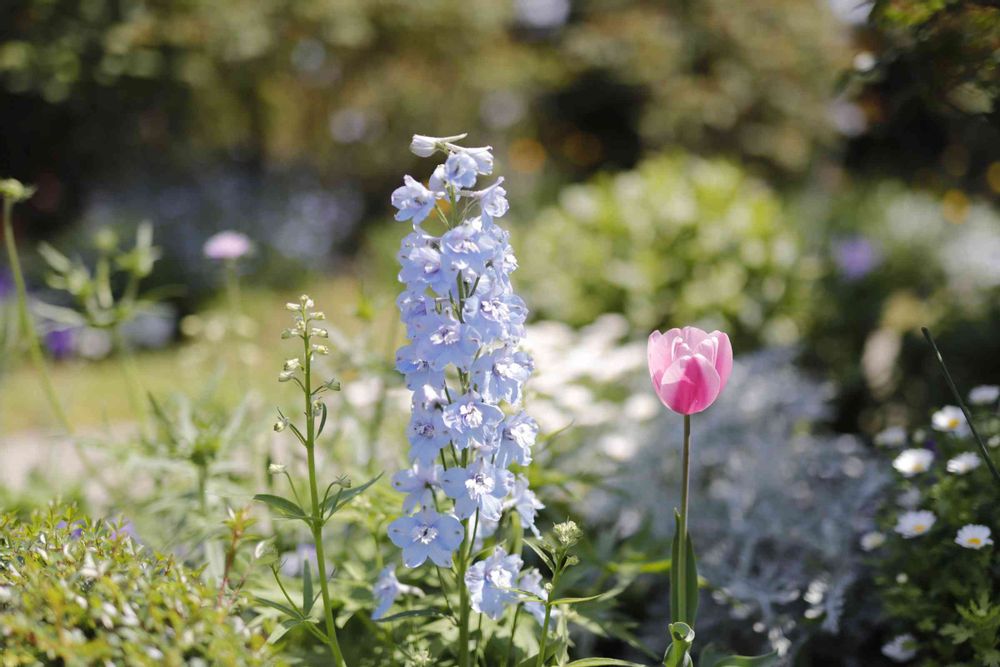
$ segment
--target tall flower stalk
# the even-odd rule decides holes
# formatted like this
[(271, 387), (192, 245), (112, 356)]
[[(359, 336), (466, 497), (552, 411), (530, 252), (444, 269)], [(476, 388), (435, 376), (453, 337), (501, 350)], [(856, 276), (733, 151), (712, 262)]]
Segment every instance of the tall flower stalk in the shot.
[[(537, 572), (523, 572), (519, 553), (523, 526), (535, 531), (535, 513), (542, 508), (520, 471), (530, 464), (538, 426), (522, 409), (523, 385), (533, 370), (532, 358), (517, 348), (524, 335), (525, 303), (514, 293), (509, 277), (517, 264), (506, 232), (494, 222), (509, 210), (502, 177), (483, 189), (475, 190), (479, 176), (492, 174), (493, 156), (490, 147), (469, 148), (457, 144), (465, 135), (439, 138), (415, 135), (410, 150), (420, 157), (444, 156), (425, 185), (408, 175), (391, 197), (398, 221), (411, 221), (414, 231), (403, 239), (398, 257), (401, 265), (399, 280), (406, 286), (397, 301), (410, 342), (397, 352), (397, 365), (414, 397), (408, 430), (410, 467), (394, 475), (393, 486), (406, 494), (403, 516), (390, 523), (388, 536), (402, 551), (403, 565), (414, 569), (430, 559), (436, 567), (453, 569), (457, 589), (458, 665), (470, 666), (472, 613), (485, 614), (496, 620), (519, 601), (517, 590), (525, 590)], [(441, 235), (431, 234), (423, 225), (437, 225)], [(520, 521), (503, 521), (514, 512)], [(490, 555), (476, 562), (478, 552)]]
[(681, 329), (672, 329), (663, 334), (655, 330), (649, 337), (647, 353), (650, 374), (655, 393), (668, 409), (684, 416), (682, 462), (681, 501), (679, 511), (675, 511), (676, 530), (672, 548), (671, 573), (671, 623), (668, 629), (671, 642), (663, 659), (665, 667), (684, 667), (692, 663), (689, 653), (695, 637), (694, 627), (698, 603), (698, 583), (693, 544), (688, 531), (691, 444), (691, 415), (705, 410), (717, 399), (727, 382), (733, 366), (732, 348), (727, 334), (717, 331), (707, 333), (692, 326)]
[[(350, 484), (345, 480), (339, 479), (328, 485), (324, 494), (320, 496), (316, 462), (316, 446), (327, 420), (327, 408), (322, 399), (322, 393), (328, 390), (339, 390), (339, 383), (330, 380), (318, 386), (313, 386), (314, 358), (330, 353), (327, 344), (314, 341), (328, 339), (328, 331), (317, 324), (325, 319), (324, 313), (314, 310), (314, 301), (306, 295), (302, 295), (297, 303), (288, 303), (286, 308), (294, 313), (294, 327), (283, 332), (283, 338), (300, 338), (302, 342), (302, 357), (287, 360), (279, 377), (280, 382), (295, 382), (302, 390), (305, 421), (304, 432), (283, 415), (273, 428), (279, 432), (289, 428), (306, 450), (307, 458), (309, 503), (304, 507), (292, 479), (283, 466), (274, 466), (272, 471), (286, 476), (295, 500), (260, 493), (255, 498), (266, 503), (288, 518), (301, 520), (309, 527), (316, 555), (320, 594), (322, 600), (325, 632), (318, 631), (308, 620), (309, 612), (314, 603), (310, 567), (306, 565), (301, 609), (288, 598), (290, 606), (282, 609), (297, 622), (305, 625), (328, 646), (336, 667), (345, 667), (346, 663), (339, 642), (333, 613), (323, 536), (323, 528), (332, 515), (352, 497), (367, 488), (371, 483), (345, 493)], [(283, 591), (279, 573), (275, 568), (274, 575)], [(335, 496), (331, 496), (332, 488), (340, 486)]]
[(73, 428), (62, 406), (48, 371), (41, 347), (28, 306), (26, 286), (17, 250), (12, 221), (12, 211), (15, 204), (29, 199), (34, 193), (34, 188), (26, 186), (13, 179), (0, 180), (0, 195), (3, 201), (3, 228), (8, 259), (16, 286), (18, 319), (20, 333), (25, 339), (32, 362), (38, 372), (44, 393), (59, 424), (67, 433), (72, 434)]

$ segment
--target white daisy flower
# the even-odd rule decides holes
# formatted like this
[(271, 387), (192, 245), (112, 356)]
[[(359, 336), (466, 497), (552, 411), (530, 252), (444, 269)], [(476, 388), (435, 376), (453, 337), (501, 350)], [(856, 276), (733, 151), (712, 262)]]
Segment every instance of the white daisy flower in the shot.
[(978, 550), (986, 546), (994, 544), (991, 538), (991, 530), (986, 526), (973, 524), (969, 524), (962, 527), (958, 532), (955, 541), (959, 545), (966, 548)]
[(962, 434), (968, 431), (968, 426), (964, 418), (964, 415), (959, 407), (951, 405), (947, 405), (932, 414), (932, 425), (935, 430), (946, 432), (954, 432)]
[(907, 443), (907, 432), (903, 427), (897, 426), (893, 426), (885, 429), (878, 433), (874, 438), (874, 443), (879, 446), (890, 447), (898, 447)]
[(902, 663), (912, 660), (916, 655), (916, 638), (911, 634), (907, 633), (896, 637), (891, 641), (882, 647), (882, 654), (895, 662)]
[(922, 498), (920, 490), (916, 488), (909, 488), (897, 496), (897, 502), (902, 508), (910, 510), (914, 509), (920, 505)]
[(981, 385), (972, 389), (968, 395), (968, 399), (971, 404), (980, 405), (985, 405), (995, 403), (1000, 397), (1000, 386), (996, 385)]
[(946, 467), (948, 472), (961, 475), (969, 472), (979, 467), (982, 462), (980, 458), (976, 453), (970, 452), (965, 452), (951, 459), (947, 462)]
[(932, 512), (925, 510), (909, 511), (900, 515), (894, 530), (907, 539), (922, 535), (929, 531), (936, 521), (936, 517)]
[(904, 476), (908, 478), (920, 473), (926, 472), (929, 468), (934, 459), (934, 454), (931, 450), (919, 449), (908, 449), (899, 454), (893, 462), (893, 467)]
[(886, 537), (883, 533), (876, 531), (872, 531), (864, 534), (860, 539), (860, 545), (863, 551), (868, 552), (872, 551), (882, 546), (886, 542)]

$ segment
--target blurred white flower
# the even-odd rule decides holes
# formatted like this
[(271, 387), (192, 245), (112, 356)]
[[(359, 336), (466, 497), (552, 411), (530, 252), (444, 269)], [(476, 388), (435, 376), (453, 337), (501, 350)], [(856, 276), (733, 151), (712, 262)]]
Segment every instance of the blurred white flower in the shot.
[(897, 523), (894, 530), (907, 539), (922, 535), (929, 531), (936, 521), (936, 517), (931, 511), (924, 510), (906, 512), (899, 516)]
[(947, 471), (959, 475), (965, 474), (975, 469), (980, 466), (982, 462), (979, 456), (972, 452), (966, 452), (951, 459), (946, 463)]
[(891, 641), (882, 647), (882, 654), (896, 662), (900, 663), (907, 662), (913, 659), (917, 655), (915, 637), (911, 634), (905, 634), (896, 637)]
[(969, 394), (968, 399), (971, 404), (980, 405), (986, 405), (996, 402), (1000, 396), (1000, 386), (996, 385), (981, 385), (972, 389)]
[(907, 432), (902, 426), (893, 426), (887, 428), (876, 434), (874, 441), (876, 445), (887, 447), (898, 447), (907, 443)]
[(893, 461), (893, 467), (904, 476), (908, 478), (920, 473), (926, 472), (929, 468), (934, 459), (934, 453), (926, 449), (906, 449)]
[(921, 503), (921, 494), (918, 488), (910, 488), (897, 496), (897, 502), (902, 508), (910, 510), (914, 509)]
[(244, 256), (251, 252), (252, 244), (249, 238), (244, 234), (233, 231), (222, 231), (210, 237), (204, 244), (203, 253), (208, 259), (223, 260), (233, 260)]
[(878, 531), (871, 531), (861, 536), (860, 545), (863, 551), (869, 552), (878, 548), (884, 544), (886, 540), (886, 536), (882, 533)]
[(964, 525), (958, 532), (955, 541), (961, 547), (977, 550), (993, 544), (991, 537), (991, 530), (986, 526), (974, 524)]
[(968, 431), (968, 426), (965, 421), (963, 413), (959, 407), (952, 405), (946, 405), (932, 415), (932, 425), (935, 430), (946, 432), (953, 432), (961, 434)]

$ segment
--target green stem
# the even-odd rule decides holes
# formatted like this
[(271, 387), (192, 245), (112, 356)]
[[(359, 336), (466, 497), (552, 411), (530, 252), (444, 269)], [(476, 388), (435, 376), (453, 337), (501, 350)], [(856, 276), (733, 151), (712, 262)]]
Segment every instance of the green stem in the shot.
[(460, 558), (460, 563), (458, 575), (458, 582), (460, 594), (459, 645), (459, 667), (469, 667), (469, 631), (470, 609), (468, 590), (465, 581), (466, 564), (464, 553)]
[(689, 486), (690, 450), (691, 420), (690, 415), (684, 415), (684, 435), (683, 446), (680, 520), (680, 531), (678, 537), (678, 563), (676, 564), (678, 573), (677, 580), (678, 584), (681, 588), (677, 597), (678, 602), (677, 619), (688, 619), (687, 606), (687, 592), (685, 588), (687, 580), (687, 547), (688, 533), (687, 526)]
[(515, 611), (513, 619), (508, 647), (504, 658), (503, 667), (506, 667), (510, 661), (513, 653), (515, 636), (520, 613), (523, 607), (523, 604), (518, 604)]
[(946, 380), (960, 408), (981, 451), (983, 457), (995, 480), (1000, 484), (1000, 473), (994, 463), (988, 449), (976, 429), (968, 409), (959, 391), (928, 328), (922, 327), (921, 329), (925, 337), (933, 349), (938, 362), (944, 374)]
[(305, 399), (307, 464), (308, 468), (312, 511), (311, 522), (312, 534), (317, 557), (318, 574), (323, 602), (327, 639), (336, 667), (345, 667), (346, 664), (341, 651), (337, 637), (330, 597), (322, 535), (323, 522), (318, 489), (315, 458), (315, 422), (313, 414), (313, 399), (311, 383), (311, 364), (312, 356), (308, 331), (303, 334), (304, 346), (304, 371)]
[(11, 217), (12, 217), (13, 201), (5, 197), (3, 201), (3, 226), (8, 258), (16, 287), (19, 328), (27, 342), (31, 359), (39, 375), (44, 393), (57, 420), (65, 432), (72, 435), (73, 428), (59, 400), (47, 368), (40, 344), (28, 308), (26, 286), (17, 251)]
[(545, 662), (545, 656), (547, 647), (552, 606), (549, 602), (554, 594), (561, 572), (561, 567), (558, 567), (553, 573), (552, 585), (547, 601), (546, 599), (544, 620), (542, 626), (542, 636), (540, 644), (539, 652), (536, 663), (536, 667), (542, 667)]

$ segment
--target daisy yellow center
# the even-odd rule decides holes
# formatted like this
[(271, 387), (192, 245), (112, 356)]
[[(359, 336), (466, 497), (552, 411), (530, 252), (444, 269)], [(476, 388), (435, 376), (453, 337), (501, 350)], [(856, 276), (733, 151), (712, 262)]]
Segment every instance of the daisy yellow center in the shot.
[(982, 544), (982, 540), (980, 538), (976, 537), (970, 537), (972, 538), (968, 538), (968, 543), (972, 545), (978, 546)]
[(954, 429), (958, 427), (959, 425), (959, 421), (957, 418), (953, 417), (949, 418), (947, 424), (949, 428)]
[(924, 524), (917, 524), (913, 526), (913, 531), (917, 533), (921, 533), (926, 531), (927, 529), (926, 525)]

